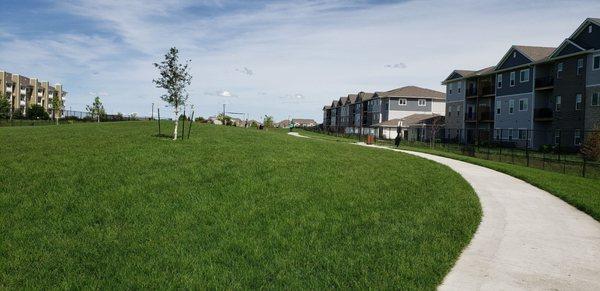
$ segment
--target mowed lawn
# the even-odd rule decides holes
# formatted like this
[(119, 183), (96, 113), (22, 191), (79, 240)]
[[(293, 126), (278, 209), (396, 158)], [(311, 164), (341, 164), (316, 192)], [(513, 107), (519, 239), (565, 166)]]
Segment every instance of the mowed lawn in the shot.
[(283, 132), (213, 126), (195, 126), (190, 140), (174, 141), (154, 137), (156, 125), (148, 122), (116, 123), (0, 128), (0, 289), (81, 288), (148, 288), (321, 289), (326, 288), (433, 289), (441, 282), (473, 235), (481, 218), (481, 210), (477, 196), (461, 177), (444, 166), (411, 156), (347, 144), (291, 137)]

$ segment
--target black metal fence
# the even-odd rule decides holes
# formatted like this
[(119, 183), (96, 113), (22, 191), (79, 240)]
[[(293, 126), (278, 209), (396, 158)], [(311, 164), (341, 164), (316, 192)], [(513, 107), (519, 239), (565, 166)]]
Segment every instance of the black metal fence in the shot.
[[(0, 118), (0, 127), (13, 126), (39, 126), (56, 124), (57, 122), (51, 114), (48, 119), (29, 119), (25, 116), (21, 117), (5, 118)], [(97, 122), (99, 118), (92, 116), (90, 112), (67, 110), (63, 110), (58, 120), (58, 124), (63, 124), (79, 122)], [(103, 122), (129, 121), (146, 120), (150, 120), (153, 118), (147, 117), (141, 117), (134, 114), (130, 115), (119, 114), (104, 114), (100, 116), (100, 121)]]
[[(588, 131), (558, 128), (545, 130), (507, 129), (470, 129), (436, 128), (429, 126), (414, 126), (400, 130), (400, 143), (407, 146), (427, 148), (489, 160), (503, 162), (562, 173), (592, 178), (600, 178), (600, 131)], [(367, 134), (345, 134), (319, 126), (308, 129), (309, 130), (351, 139), (358, 141), (366, 141)], [(392, 135), (384, 137), (378, 133), (377, 143), (392, 145), (398, 131)]]

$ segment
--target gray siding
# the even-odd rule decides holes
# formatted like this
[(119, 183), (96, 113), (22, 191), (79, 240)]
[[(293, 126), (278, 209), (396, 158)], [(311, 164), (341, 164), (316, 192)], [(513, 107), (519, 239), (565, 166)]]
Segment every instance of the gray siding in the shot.
[[(458, 81), (452, 82), (453, 89), (451, 93), (450, 90), (450, 84), (449, 82), (446, 86), (446, 100), (447, 102), (458, 101), (464, 100), (465, 98), (466, 87), (465, 80), (462, 80)], [(461, 85), (461, 89), (459, 93), (458, 87), (458, 83), (462, 84)]]
[[(533, 89), (533, 80), (535, 77), (533, 73), (533, 69), (531, 67), (527, 68), (522, 68), (509, 71), (502, 72), (502, 88), (496, 88), (496, 96), (511, 95), (529, 93), (531, 93)], [(520, 71), (524, 69), (529, 69), (529, 81), (525, 82), (520, 82)], [(511, 87), (510, 84), (510, 73), (515, 71), (515, 86)], [(497, 87), (497, 83), (493, 85)]]
[(600, 70), (593, 70), (593, 57), (596, 55), (596, 56), (600, 56), (600, 52), (596, 54), (590, 54), (589, 53), (587, 61), (586, 78), (587, 78), (586, 83), (588, 85), (595, 85), (600, 84)]
[[(494, 127), (497, 129), (532, 129), (533, 96), (533, 93), (522, 94), (509, 96), (497, 96), (495, 100), (501, 102), (500, 114), (494, 114)], [(519, 111), (519, 99), (528, 99), (528, 109), (525, 111)], [(509, 114), (509, 100), (514, 100), (515, 105), (513, 114)]]
[(585, 103), (585, 130), (600, 130), (600, 106), (592, 106), (591, 104), (592, 98), (592, 94), (597, 91), (600, 95), (600, 85), (597, 86), (589, 87), (588, 86), (586, 94), (587, 96)]
[[(519, 52), (514, 49), (511, 49), (507, 59), (500, 65), (498, 69), (502, 70), (503, 69), (509, 68), (526, 64), (531, 62), (529, 59)], [(516, 55), (513, 56), (513, 52), (514, 54), (516, 51)]]
[[(432, 104), (431, 99), (426, 99), (426, 106), (418, 106), (418, 98), (412, 99), (414, 98), (389, 98), (390, 102), (389, 103), (389, 110), (402, 111), (428, 112), (431, 112), (432, 108)], [(398, 99), (407, 99), (407, 105), (403, 106), (398, 104)], [(386, 111), (388, 109), (387, 104), (383, 107)]]
[[(465, 106), (464, 101), (452, 101), (446, 103), (446, 112), (445, 123), (447, 129), (463, 129), (464, 120)], [(460, 112), (458, 109), (456, 108), (460, 108)]]

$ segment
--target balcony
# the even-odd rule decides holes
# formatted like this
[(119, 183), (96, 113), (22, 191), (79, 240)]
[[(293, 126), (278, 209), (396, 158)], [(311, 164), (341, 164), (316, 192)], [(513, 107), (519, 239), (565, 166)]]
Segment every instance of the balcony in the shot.
[(478, 114), (478, 121), (485, 122), (493, 122), (494, 118), (493, 114), (490, 109), (486, 109), (484, 110), (480, 110), (480, 112)]
[(43, 97), (43, 92), (38, 92), (37, 95), (39, 97)]
[(477, 117), (475, 113), (473, 112), (469, 112), (465, 114), (465, 121), (468, 122), (475, 122), (477, 121)]
[(537, 121), (543, 122), (548, 121), (552, 121), (553, 119), (553, 112), (551, 108), (536, 108), (534, 112), (534, 120)]
[(22, 94), (22, 95), (26, 94), (26, 89), (20, 89), (20, 94)]
[(551, 76), (548, 76), (544, 77), (536, 78), (535, 83), (535, 89), (538, 90), (544, 90), (553, 88), (554, 84), (554, 78)]
[(495, 93), (494, 86), (491, 85), (491, 84), (487, 84), (483, 86), (481, 90), (480, 96), (485, 96), (485, 97), (489, 96), (493, 96)]
[(6, 90), (6, 92), (11, 93), (12, 93), (13, 89), (12, 91), (12, 87), (8, 87), (7, 85)]
[(477, 97), (478, 94), (477, 89), (478, 88), (470, 87), (468, 89), (467, 87), (466, 96), (468, 98), (473, 98)]

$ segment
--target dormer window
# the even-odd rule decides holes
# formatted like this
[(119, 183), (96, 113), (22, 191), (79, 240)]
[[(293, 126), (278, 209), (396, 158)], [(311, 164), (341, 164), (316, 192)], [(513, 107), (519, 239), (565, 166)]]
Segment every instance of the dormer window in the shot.
[(592, 33), (593, 27), (592, 29), (592, 25), (591, 24), (588, 28), (588, 33)]
[(516, 58), (516, 52), (517, 51), (513, 52), (513, 58)]

